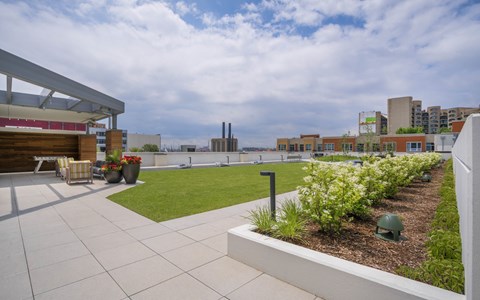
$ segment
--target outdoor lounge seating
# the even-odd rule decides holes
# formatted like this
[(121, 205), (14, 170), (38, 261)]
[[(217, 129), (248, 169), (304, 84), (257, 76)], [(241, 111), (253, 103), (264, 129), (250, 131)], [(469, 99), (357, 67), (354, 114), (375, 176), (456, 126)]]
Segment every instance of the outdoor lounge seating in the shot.
[(101, 160), (97, 160), (93, 166), (93, 174), (94, 176), (98, 176), (102, 178), (104, 178), (104, 172), (102, 171), (102, 167), (106, 162)]
[(88, 182), (93, 183), (93, 176), (92, 163), (89, 161), (71, 161), (66, 169), (66, 183), (69, 184), (73, 181), (82, 181), (84, 180)]
[(66, 169), (68, 166), (70, 162), (74, 161), (74, 158), (70, 157), (69, 158), (65, 157), (63, 157), (58, 159), (55, 166), (56, 170), (56, 174), (57, 178), (59, 176), (63, 179), (65, 179), (66, 173)]

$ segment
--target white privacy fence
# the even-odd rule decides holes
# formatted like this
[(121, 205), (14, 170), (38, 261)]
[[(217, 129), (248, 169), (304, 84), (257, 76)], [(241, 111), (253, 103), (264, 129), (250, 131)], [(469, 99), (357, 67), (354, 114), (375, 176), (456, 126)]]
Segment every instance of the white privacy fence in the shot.
[(467, 300), (480, 299), (480, 196), (480, 114), (474, 114), (469, 117), (457, 139), (452, 151), (452, 155), (454, 164), (457, 204), (460, 217), (460, 230), (462, 241), (462, 259), (465, 270), (465, 294)]

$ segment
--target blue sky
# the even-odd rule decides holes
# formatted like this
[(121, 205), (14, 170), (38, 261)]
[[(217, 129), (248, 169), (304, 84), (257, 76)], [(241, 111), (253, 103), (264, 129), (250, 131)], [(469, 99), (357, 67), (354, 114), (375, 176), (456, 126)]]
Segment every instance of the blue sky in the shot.
[[(221, 121), (231, 122), (241, 146), (274, 146), (277, 137), (292, 137), (304, 133), (318, 133), (324, 137), (357, 132), (358, 112), (377, 110), (387, 113), (386, 100), (391, 97), (410, 96), (423, 101), (424, 106), (439, 105), (446, 107), (480, 105), (480, 5), (475, 1), (450, 0), (424, 1), (330, 0), (194, 1), (105, 0), (11, 1), (0, 0), (0, 48), (18, 55), (126, 102), (126, 112), (119, 117), (119, 127), (137, 133), (162, 134), (162, 143), (169, 145), (190, 144), (206, 146), (210, 138), (221, 136)], [(17, 82), (15, 87), (38, 92)], [(4, 89), (5, 81), (0, 78), (0, 89)]]

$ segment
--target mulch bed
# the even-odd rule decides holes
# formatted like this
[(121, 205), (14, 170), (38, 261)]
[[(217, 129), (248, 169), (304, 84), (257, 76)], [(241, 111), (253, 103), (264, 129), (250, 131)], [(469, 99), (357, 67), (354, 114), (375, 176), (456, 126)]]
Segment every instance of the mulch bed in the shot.
[[(432, 182), (423, 182), (416, 180), (409, 186), (400, 189), (393, 199), (383, 199), (380, 205), (374, 208), (371, 220), (363, 221), (355, 220), (345, 225), (340, 235), (330, 235), (318, 231), (318, 226), (314, 224), (308, 224), (308, 233), (301, 246), (315, 250), (337, 257), (385, 271), (395, 273), (398, 267), (404, 265), (415, 267), (421, 264), (426, 258), (426, 248), (427, 234), (430, 230), (430, 225), (432, 221), (438, 204), (440, 200), (439, 189), (443, 180), (444, 168), (432, 169)], [(395, 213), (401, 217), (405, 229), (401, 234), (408, 239), (398, 242), (390, 242), (375, 237), (374, 233), (378, 219), (385, 213)]]

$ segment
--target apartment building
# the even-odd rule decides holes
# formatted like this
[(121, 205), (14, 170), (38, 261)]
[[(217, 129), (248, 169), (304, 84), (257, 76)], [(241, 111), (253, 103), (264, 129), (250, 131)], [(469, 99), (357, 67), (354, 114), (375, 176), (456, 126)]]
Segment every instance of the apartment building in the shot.
[[(426, 109), (422, 109), (422, 101), (408, 96), (388, 99), (388, 118), (377, 111), (360, 112), (358, 120), (359, 128), (359, 136), (352, 136), (321, 137), (317, 134), (302, 134), (298, 137), (288, 138), (277, 138), (277, 151), (298, 152), (377, 152), (383, 151), (410, 152), (440, 151), (449, 151), (462, 127), (465, 118), (474, 113), (480, 113), (480, 108), (459, 107), (444, 109), (439, 106), (431, 106)], [(396, 134), (398, 128), (423, 127), (425, 133), (409, 134)], [(449, 128), (452, 133), (440, 134), (442, 128)]]
[(457, 107), (456, 107), (452, 108), (446, 109), (444, 111), (447, 117), (448, 127), (452, 127), (452, 122), (462, 120), (464, 120), (471, 114), (480, 112), (480, 108)]
[(277, 151), (296, 152), (322, 152), (327, 153), (332, 152), (384, 152), (388, 151), (399, 152), (416, 152), (435, 151), (435, 136), (441, 135), (426, 134), (422, 133), (420, 134), (408, 134), (378, 135), (366, 136), (368, 135), (352, 136), (344, 136), (326, 137), (320, 138), (319, 134), (313, 135), (300, 135), (300, 137), (286, 138), (277, 138)]
[(300, 137), (286, 138), (278, 138), (277, 141), (277, 148), (276, 146), (277, 151), (298, 152), (319, 152), (324, 151), (323, 143), (321, 138), (319, 134), (301, 134)]
[(423, 126), (423, 122), (422, 105), (422, 101), (420, 100), (413, 100), (412, 103), (412, 127), (421, 127)]
[(298, 152), (340, 152), (344, 151), (348, 152), (357, 151), (357, 144), (356, 137), (347, 136), (325, 137), (321, 138), (319, 134), (301, 134), (300, 137), (286, 138), (278, 138), (276, 147), (277, 151)]
[(428, 129), (427, 133), (431, 133), (434, 134), (440, 131), (440, 124), (441, 108), (440, 106), (432, 106), (427, 108), (428, 117)]
[(422, 127), (425, 134), (433, 134), (440, 133), (443, 128), (449, 128), (451, 129), (453, 121), (464, 120), (471, 114), (476, 113), (480, 113), (480, 108), (458, 107), (443, 109), (439, 106), (432, 106), (422, 109), (422, 100), (415, 100), (410, 96), (388, 99), (388, 134), (395, 134), (399, 128), (418, 127)]
[(388, 118), (388, 134), (395, 134), (399, 128), (405, 128), (412, 127), (414, 119), (412, 115), (413, 109), (413, 98), (409, 96), (405, 97), (401, 97), (393, 98), (388, 99), (388, 110), (387, 114)]

